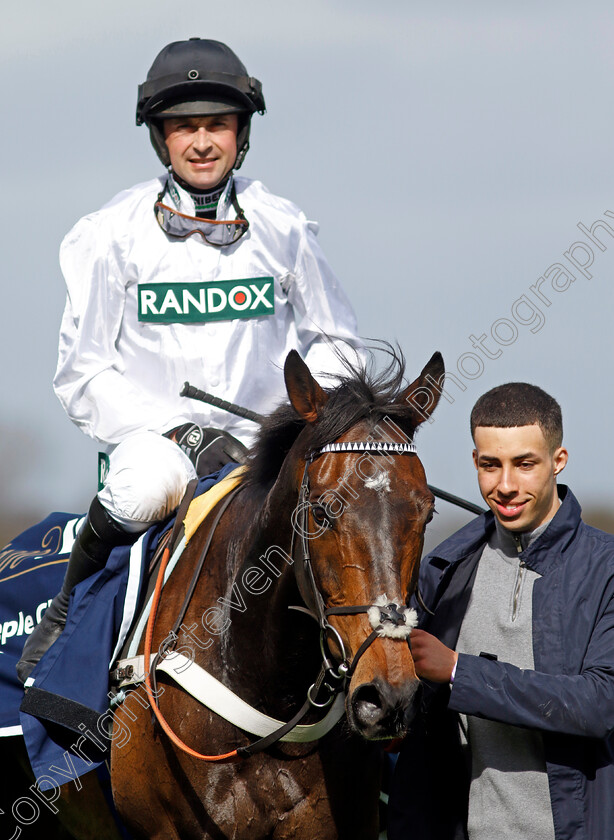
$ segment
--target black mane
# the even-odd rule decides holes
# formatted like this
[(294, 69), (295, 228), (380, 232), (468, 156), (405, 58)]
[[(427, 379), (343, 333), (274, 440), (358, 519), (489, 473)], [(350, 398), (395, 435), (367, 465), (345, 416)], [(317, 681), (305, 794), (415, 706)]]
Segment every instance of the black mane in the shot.
[[(401, 349), (381, 341), (379, 348), (389, 356), (389, 362), (380, 372), (376, 371), (374, 352), (370, 351), (366, 364), (351, 364), (347, 358), (340, 356), (347, 373), (339, 378), (339, 383), (333, 388), (325, 388), (329, 398), (313, 428), (313, 433), (309, 441), (309, 447), (315, 449), (334, 441), (361, 420), (369, 420), (371, 429), (386, 416), (398, 425), (408, 439), (412, 439), (417, 425), (414, 412), (402, 396), (407, 384), (405, 377), (405, 359)], [(306, 424), (289, 403), (281, 405), (265, 418), (250, 454), (247, 482), (251, 484), (269, 485), (276, 479), (285, 457)]]

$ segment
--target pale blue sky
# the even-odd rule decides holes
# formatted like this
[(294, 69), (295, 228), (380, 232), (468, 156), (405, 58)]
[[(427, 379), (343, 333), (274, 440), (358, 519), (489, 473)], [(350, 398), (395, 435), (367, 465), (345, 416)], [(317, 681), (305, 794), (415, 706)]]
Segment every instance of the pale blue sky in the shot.
[[(436, 348), (465, 390), (450, 384), (451, 403), (444, 403), (417, 440), (430, 482), (478, 502), (468, 429), (468, 413), (480, 393), (503, 381), (528, 380), (548, 389), (562, 403), (571, 458), (564, 476), (584, 504), (612, 506), (612, 333), (614, 241), (604, 234), (605, 252), (595, 246), (590, 280), (581, 274), (563, 291), (554, 291), (549, 278), (539, 287), (549, 306), (530, 290), (555, 263), (568, 264), (563, 254), (577, 241), (590, 242), (578, 228), (613, 212), (612, 101), (614, 14), (608, 2), (464, 2), (284, 2), (216, 4), (188, 1), (172, 8), (162, 2), (47, 3), (37, 0), (5, 14), (0, 35), (0, 70), (3, 81), (3, 152), (1, 352), (3, 357), (0, 450), (1, 502), (6, 513), (28, 506), (41, 516), (50, 510), (85, 511), (95, 490), (96, 448), (66, 419), (51, 389), (64, 291), (56, 254), (62, 237), (81, 215), (98, 207), (118, 191), (161, 171), (145, 130), (134, 125), (136, 90), (158, 50), (169, 41), (196, 35), (227, 41), (263, 85), (269, 113), (254, 118), (251, 149), (242, 171), (297, 203), (321, 224), (320, 242), (354, 303), (362, 335), (401, 342), (412, 378)], [(468, 352), (483, 361), (483, 372), (472, 381), (458, 372), (478, 369)], [(524, 294), (542, 314), (532, 314), (527, 304), (512, 307)], [(481, 351), (471, 345), (485, 333)]]

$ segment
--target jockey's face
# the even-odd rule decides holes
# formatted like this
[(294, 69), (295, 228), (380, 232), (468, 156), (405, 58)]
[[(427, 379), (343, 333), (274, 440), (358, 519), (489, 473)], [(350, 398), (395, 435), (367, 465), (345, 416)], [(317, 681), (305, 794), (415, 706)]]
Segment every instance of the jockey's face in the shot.
[(530, 532), (554, 516), (559, 505), (555, 476), (566, 466), (568, 454), (562, 446), (551, 452), (540, 427), (536, 424), (509, 428), (479, 426), (475, 429), (473, 459), (478, 472), (478, 481), (482, 496), (502, 526), (513, 532)]
[(184, 182), (197, 189), (207, 190), (215, 188), (233, 167), (237, 156), (237, 141), (238, 119), (237, 114), (203, 116), (164, 119), (164, 134), (173, 170)]

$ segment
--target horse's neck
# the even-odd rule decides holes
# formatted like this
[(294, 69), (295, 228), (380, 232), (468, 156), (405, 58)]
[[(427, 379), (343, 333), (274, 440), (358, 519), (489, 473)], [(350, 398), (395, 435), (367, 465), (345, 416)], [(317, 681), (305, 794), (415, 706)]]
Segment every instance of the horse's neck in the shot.
[(291, 599), (294, 577), (292, 551), (292, 528), (291, 515), (297, 503), (297, 494), (276, 484), (265, 499), (257, 515), (251, 524), (244, 539), (231, 575), (229, 591), (234, 594), (234, 601), (240, 600), (245, 605), (245, 609), (238, 610), (233, 622), (234, 633), (242, 631), (245, 625), (259, 628), (270, 636), (277, 635)]
[[(263, 697), (271, 712), (281, 714), (285, 709), (273, 707), (284, 697), (293, 701), (295, 695), (304, 694), (306, 677), (316, 677), (317, 657), (311, 667), (311, 660), (317, 651), (317, 629), (313, 619), (289, 608), (302, 605), (295, 583), (292, 553), (292, 514), (298, 501), (298, 492), (285, 476), (280, 477), (265, 500), (243, 543), (245, 549), (237, 559), (226, 598), (231, 625), (224, 637), (224, 659), (228, 673), (240, 673), (242, 682), (247, 676), (254, 689), (254, 696)], [(269, 685), (273, 689), (269, 698)]]

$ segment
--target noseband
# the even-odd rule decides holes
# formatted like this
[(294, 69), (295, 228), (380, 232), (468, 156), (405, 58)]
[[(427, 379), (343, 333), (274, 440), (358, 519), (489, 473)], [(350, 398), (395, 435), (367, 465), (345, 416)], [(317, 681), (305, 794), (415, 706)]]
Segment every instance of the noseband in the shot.
[[(414, 610), (387, 600), (386, 595), (380, 595), (372, 604), (335, 607), (327, 607), (315, 581), (309, 548), (308, 513), (315, 504), (309, 499), (310, 493), (308, 468), (319, 455), (331, 453), (416, 454), (417, 448), (412, 442), (396, 443), (381, 441), (365, 441), (360, 442), (337, 442), (328, 444), (310, 452), (306, 458), (299, 494), (296, 516), (293, 520), (292, 553), (296, 580), (299, 592), (307, 609), (295, 608), (307, 612), (318, 621), (320, 628), (320, 644), (324, 671), (334, 682), (319, 679), (308, 691), (308, 699), (313, 706), (322, 707), (328, 706), (354, 672), (361, 657), (378, 636), (406, 640), (418, 620)], [(355, 615), (366, 613), (373, 628), (350, 662), (341, 636), (328, 620), (331, 615)], [(332, 634), (340, 651), (341, 661), (336, 663), (329, 649), (329, 639)], [(316, 699), (322, 689), (329, 694), (322, 703)]]

